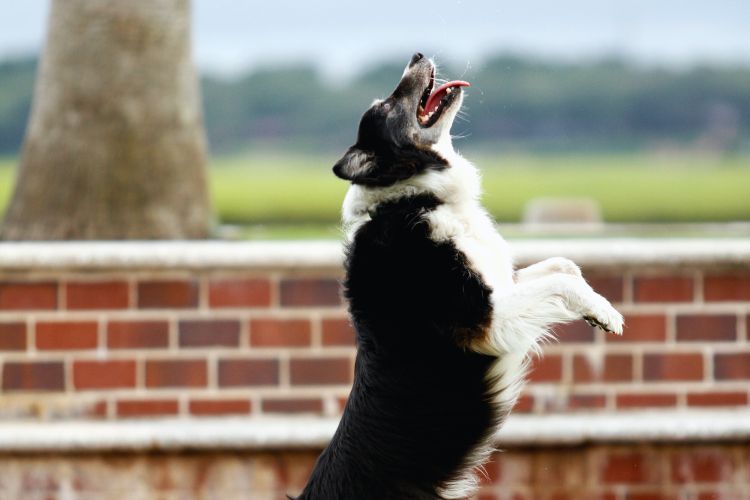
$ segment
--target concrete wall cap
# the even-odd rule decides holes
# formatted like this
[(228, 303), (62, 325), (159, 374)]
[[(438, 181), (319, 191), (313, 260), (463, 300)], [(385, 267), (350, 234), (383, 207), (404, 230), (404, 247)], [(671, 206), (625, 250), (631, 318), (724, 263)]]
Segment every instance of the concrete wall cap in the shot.
[[(0, 422), (0, 453), (29, 452), (99, 452), (122, 451), (130, 452), (196, 450), (318, 449), (324, 446), (334, 433), (339, 419), (314, 417), (259, 417), (253, 418), (201, 419), (175, 419), (105, 422)], [(530, 446), (575, 446), (592, 443), (671, 442), (712, 442), (746, 440), (750, 437), (750, 409), (727, 410), (669, 410), (581, 415), (512, 415), (496, 436), (499, 447)]]
[[(0, 244), (0, 270), (111, 269), (199, 269), (276, 268), (340, 268), (343, 256), (343, 247), (339, 241), (288, 241), (278, 242), (262, 241), (248, 242), (202, 241), (130, 242), (49, 242), (45, 243), (9, 242)], [(510, 241), (518, 265), (523, 265), (554, 256), (567, 257), (584, 266), (641, 266), (650, 265), (669, 266), (704, 265), (736, 266), (750, 264), (750, 238), (730, 239), (555, 239)]]

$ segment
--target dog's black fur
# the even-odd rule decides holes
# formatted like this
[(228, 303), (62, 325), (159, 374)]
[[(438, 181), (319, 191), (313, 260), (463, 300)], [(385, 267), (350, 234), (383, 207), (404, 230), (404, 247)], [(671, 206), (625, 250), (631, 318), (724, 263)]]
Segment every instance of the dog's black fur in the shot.
[(428, 226), (420, 216), (439, 205), (439, 200), (430, 196), (420, 196), (382, 205), (359, 231), (348, 250), (345, 287), (357, 336), (358, 349), (354, 384), (340, 424), (331, 442), (319, 458), (308, 484), (298, 499), (437, 499), (437, 487), (450, 481), (469, 451), (484, 438), (488, 429), (494, 429), (495, 414), (488, 398), (487, 370), (493, 358), (463, 349), (473, 336), (483, 334), (477, 326), (489, 322), (491, 310), (489, 299), (490, 290), (466, 267), (463, 256), (449, 243), (437, 244), (428, 237)]
[[(358, 349), (353, 387), (336, 433), (319, 458), (299, 500), (346, 500), (439, 499), (441, 490), (467, 468), (469, 454), (496, 429), (500, 417), (492, 402), (494, 385), (487, 372), (495, 359), (466, 348), (490, 327), (492, 313), (491, 290), (469, 266), (464, 255), (450, 241), (434, 242), (425, 215), (441, 206), (443, 202), (432, 194), (418, 194), (380, 203), (356, 231), (347, 248), (345, 294), (356, 333)], [(404, 110), (411, 103), (414, 110), (425, 85), (405, 75), (394, 94), (370, 108), (361, 119), (357, 141), (334, 167), (335, 175), (370, 188), (383, 187), (429, 171), (451, 168), (436, 151), (411, 140)], [(420, 63), (416, 55), (411, 64)]]

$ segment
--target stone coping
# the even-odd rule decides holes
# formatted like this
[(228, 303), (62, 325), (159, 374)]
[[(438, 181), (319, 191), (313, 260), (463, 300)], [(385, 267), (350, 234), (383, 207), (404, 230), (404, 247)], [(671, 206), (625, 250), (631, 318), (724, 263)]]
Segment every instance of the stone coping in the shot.
[[(340, 268), (343, 254), (341, 242), (332, 241), (264, 241), (242, 242), (218, 241), (170, 241), (160, 242), (128, 241), (124, 242), (47, 242), (43, 243), (15, 242), (0, 243), (0, 271), (14, 271), (72, 269), (88, 270), (109, 269), (193, 269), (284, 268)], [(750, 238), (704, 239), (669, 239), (605, 238), (599, 239), (547, 239), (510, 241), (517, 261), (521, 265), (556, 256), (569, 257), (582, 266), (715, 266), (725, 267), (746, 266), (750, 264)]]
[[(313, 417), (259, 417), (255, 418), (136, 420), (111, 422), (0, 422), (0, 453), (75, 453), (228, 450), (320, 449), (328, 442), (336, 428), (339, 419)], [(750, 439), (750, 409), (728, 410), (667, 410), (585, 415), (581, 414), (551, 415), (512, 415), (496, 436), (499, 448), (561, 446), (576, 446), (599, 443), (631, 443), (635, 442), (668, 443), (746, 441)]]

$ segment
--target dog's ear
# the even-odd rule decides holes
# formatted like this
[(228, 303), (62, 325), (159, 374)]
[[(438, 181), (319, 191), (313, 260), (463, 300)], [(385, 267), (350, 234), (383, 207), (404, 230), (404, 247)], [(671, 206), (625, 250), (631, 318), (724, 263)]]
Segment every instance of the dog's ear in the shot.
[(407, 179), (428, 169), (441, 170), (448, 167), (447, 161), (433, 151), (421, 149), (414, 147), (405, 147), (382, 151), (377, 154), (364, 151), (353, 145), (347, 152), (333, 167), (334, 174), (343, 179), (349, 180), (353, 183), (371, 186), (389, 186), (401, 180)]
[(351, 146), (344, 155), (333, 167), (333, 172), (337, 177), (357, 183), (359, 179), (367, 176), (370, 171), (374, 169), (375, 165), (375, 161), (374, 154), (363, 151), (355, 146)]

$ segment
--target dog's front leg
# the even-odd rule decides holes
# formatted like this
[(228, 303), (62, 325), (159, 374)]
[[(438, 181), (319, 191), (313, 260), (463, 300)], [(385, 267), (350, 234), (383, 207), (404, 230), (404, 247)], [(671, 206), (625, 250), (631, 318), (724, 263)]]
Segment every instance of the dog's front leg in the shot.
[(606, 299), (597, 293), (579, 276), (562, 273), (556, 273), (527, 280), (523, 280), (505, 289), (495, 290), (493, 294), (493, 308), (492, 323), (485, 336), (473, 345), (478, 351), (497, 356), (509, 353), (525, 354), (534, 349), (541, 338), (548, 336), (551, 325), (558, 323), (564, 323), (583, 318), (611, 333), (622, 334), (623, 317)]
[(561, 257), (553, 257), (518, 270), (514, 273), (514, 280), (518, 283), (529, 281), (553, 274), (558, 273), (568, 274), (573, 276), (582, 277), (580, 269), (574, 262), (569, 259)]

